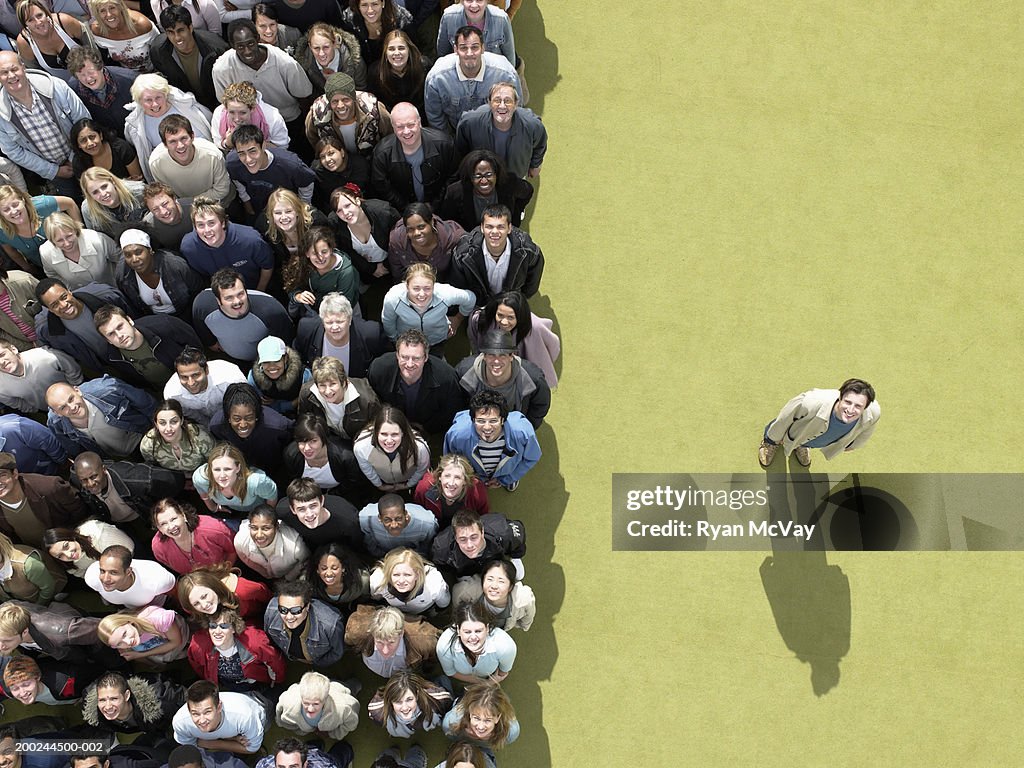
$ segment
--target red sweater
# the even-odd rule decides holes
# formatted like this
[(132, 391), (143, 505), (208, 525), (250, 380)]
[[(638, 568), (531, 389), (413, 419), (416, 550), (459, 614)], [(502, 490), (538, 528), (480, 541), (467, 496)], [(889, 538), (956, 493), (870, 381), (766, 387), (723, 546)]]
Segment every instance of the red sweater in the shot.
[[(286, 658), (272, 643), (263, 630), (253, 626), (247, 625), (244, 631), (236, 637), (236, 644), (244, 647), (252, 655), (252, 659), (241, 665), (244, 676), (259, 683), (275, 684), (283, 681), (286, 674)], [(195, 632), (192, 636), (188, 650), (188, 660), (199, 677), (219, 684), (218, 667), (219, 654), (213, 646), (208, 630), (204, 628)]]
[(155, 559), (177, 574), (182, 575), (189, 573), (198, 565), (210, 565), (226, 561), (234, 564), (237, 558), (230, 529), (221, 521), (206, 515), (198, 515), (198, 527), (192, 532), (193, 542), (191, 553), (185, 554), (173, 540), (158, 532), (152, 538), (152, 549)]

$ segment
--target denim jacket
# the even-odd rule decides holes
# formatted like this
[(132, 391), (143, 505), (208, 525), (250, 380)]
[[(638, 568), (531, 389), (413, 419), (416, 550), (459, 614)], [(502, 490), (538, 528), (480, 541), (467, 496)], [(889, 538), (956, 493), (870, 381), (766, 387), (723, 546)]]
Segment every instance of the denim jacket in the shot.
[(463, 114), (486, 103), (490, 88), (499, 81), (513, 82), (521, 103), (523, 98), (519, 79), (514, 67), (501, 55), (484, 51), (483, 56), (483, 68), (482, 81), (470, 80), (460, 80), (458, 69), (458, 56), (454, 53), (439, 58), (426, 76), (425, 85), (425, 108), (429, 126), (454, 134), (456, 126)]
[[(343, 656), (345, 623), (343, 617), (336, 610), (319, 600), (312, 599), (307, 620), (309, 624), (305, 650), (312, 664), (318, 667), (328, 666), (338, 661)], [(289, 632), (285, 628), (282, 618), (278, 611), (278, 600), (275, 596), (268, 604), (265, 614), (265, 631), (275, 645), (287, 655), (291, 642)]]
[[(107, 375), (99, 379), (86, 380), (79, 388), (85, 400), (98, 409), (107, 424), (124, 431), (145, 434), (151, 426), (151, 417), (156, 404), (153, 398), (147, 393)], [(76, 429), (69, 419), (50, 411), (47, 418), (47, 424), (70, 456), (76, 456), (85, 451), (94, 451), (102, 454), (97, 444), (89, 437)]]

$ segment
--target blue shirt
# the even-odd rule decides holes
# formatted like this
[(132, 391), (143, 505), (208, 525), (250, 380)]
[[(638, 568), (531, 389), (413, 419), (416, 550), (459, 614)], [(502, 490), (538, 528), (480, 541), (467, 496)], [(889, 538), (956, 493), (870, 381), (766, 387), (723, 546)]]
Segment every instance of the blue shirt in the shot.
[(379, 519), (378, 504), (369, 504), (360, 511), (359, 516), (360, 527), (364, 534), (366, 548), (373, 557), (382, 557), (394, 548), (405, 547), (414, 549), (425, 557), (429, 557), (431, 543), (437, 532), (438, 524), (434, 515), (419, 504), (405, 503), (405, 510), (410, 519), (406, 527), (396, 535), (389, 533)]
[(208, 278), (220, 269), (228, 267), (235, 269), (241, 274), (246, 288), (250, 290), (257, 290), (261, 270), (274, 268), (274, 257), (269, 245), (263, 239), (255, 229), (241, 224), (229, 223), (223, 244), (216, 248), (212, 248), (200, 239), (197, 233), (193, 231), (186, 235), (181, 244), (181, 253), (192, 269)]
[(842, 422), (836, 415), (834, 407), (830, 413), (828, 428), (824, 433), (804, 444), (805, 448), (820, 448), (836, 442), (852, 431), (857, 424), (859, 419), (853, 421), (849, 423)]

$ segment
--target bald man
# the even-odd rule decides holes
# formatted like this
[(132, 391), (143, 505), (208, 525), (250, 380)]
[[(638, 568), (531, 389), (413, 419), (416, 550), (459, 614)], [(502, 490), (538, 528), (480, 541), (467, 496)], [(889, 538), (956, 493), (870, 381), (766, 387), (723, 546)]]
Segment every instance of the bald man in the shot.
[(143, 435), (150, 429), (155, 402), (149, 394), (114, 378), (105, 375), (75, 387), (63, 382), (56, 383), (47, 388), (46, 401), (49, 409), (47, 424), (70, 456), (76, 456), (86, 451), (93, 451), (104, 456), (122, 458), (135, 455)]
[(148, 517), (149, 509), (160, 499), (178, 496), (184, 489), (184, 476), (180, 473), (147, 464), (124, 461), (104, 462), (100, 455), (90, 450), (79, 455), (74, 462), (71, 484), (82, 492), (82, 499), (92, 515), (118, 523)]
[(456, 168), (453, 140), (441, 130), (423, 127), (417, 109), (409, 102), (401, 102), (392, 109), (391, 118), (393, 133), (380, 141), (373, 151), (371, 186), (374, 197), (385, 200), (400, 212), (408, 203), (416, 201), (429, 203), (436, 209)]
[(19, 472), (14, 455), (3, 451), (0, 455), (0, 530), (14, 541), (45, 551), (43, 544), (43, 536), (46, 529), (55, 527), (73, 528), (88, 517), (88, 511), (70, 484), (56, 476)]

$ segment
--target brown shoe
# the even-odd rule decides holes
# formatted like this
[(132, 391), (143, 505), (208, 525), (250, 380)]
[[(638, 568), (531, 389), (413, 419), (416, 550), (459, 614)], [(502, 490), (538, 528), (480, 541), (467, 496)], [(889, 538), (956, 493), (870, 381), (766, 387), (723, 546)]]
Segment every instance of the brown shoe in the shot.
[(768, 468), (771, 464), (779, 447), (777, 444), (773, 444), (763, 440), (759, 447), (758, 454), (758, 458), (760, 465), (764, 468)]
[(797, 462), (805, 468), (810, 466), (811, 460), (809, 449), (805, 447), (797, 447), (794, 452)]

